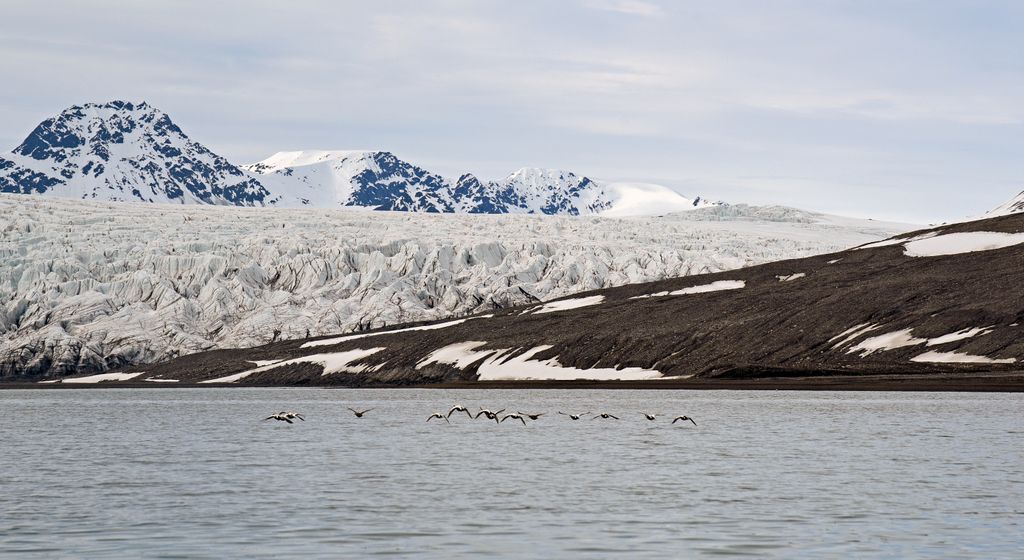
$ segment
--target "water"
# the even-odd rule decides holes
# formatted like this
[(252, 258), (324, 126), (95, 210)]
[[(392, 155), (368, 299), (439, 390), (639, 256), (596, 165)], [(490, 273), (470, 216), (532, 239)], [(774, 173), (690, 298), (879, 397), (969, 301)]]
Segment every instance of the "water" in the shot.
[[(911, 557), (1021, 558), (1024, 553), (1024, 394), (766, 392), (330, 390), (306, 389), (163, 389), (0, 391), (0, 555), (22, 558), (208, 558), (417, 556), (422, 557), (683, 557), (738, 556), (790, 558)], [(425, 417), (458, 403), (550, 413), (531, 425), (468, 420), (453, 413), (451, 426)], [(276, 410), (300, 410), (308, 420), (291, 425), (260, 419)], [(568, 420), (557, 412), (609, 411), (623, 420)], [(691, 414), (699, 425), (669, 424), (671, 415)], [(344, 406), (378, 408), (359, 421)], [(651, 424), (639, 414), (644, 409), (667, 416)]]

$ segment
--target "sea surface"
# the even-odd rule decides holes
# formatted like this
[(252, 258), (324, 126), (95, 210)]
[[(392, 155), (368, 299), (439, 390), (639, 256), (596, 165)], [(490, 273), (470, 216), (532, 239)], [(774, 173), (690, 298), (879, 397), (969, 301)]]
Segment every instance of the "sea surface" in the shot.
[[(721, 557), (794, 558), (1024, 558), (1024, 394), (736, 391), (209, 389), (0, 390), (0, 556), (15, 558), (359, 558), (379, 556), (437, 558), (678, 558)], [(456, 404), (546, 413), (526, 426), (510, 419), (501, 424), (454, 413), (449, 424), (427, 416)], [(281, 409), (302, 412), (307, 420), (290, 424), (262, 418)], [(556, 412), (608, 412), (621, 418), (572, 421)], [(359, 420), (345, 408), (375, 408)], [(697, 424), (670, 421), (681, 413), (694, 417)], [(643, 410), (660, 414), (654, 423), (643, 419)]]

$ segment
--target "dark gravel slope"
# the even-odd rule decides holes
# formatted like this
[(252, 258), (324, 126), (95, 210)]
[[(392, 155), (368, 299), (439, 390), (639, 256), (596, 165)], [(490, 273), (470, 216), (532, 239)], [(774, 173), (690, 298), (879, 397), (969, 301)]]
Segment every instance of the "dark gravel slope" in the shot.
[[(363, 371), (322, 374), (322, 366), (304, 362), (267, 369), (239, 380), (241, 384), (400, 385), (476, 380), (481, 360), (458, 367), (441, 363), (415, 368), (430, 352), (458, 342), (480, 341), (474, 351), (502, 349), (506, 359), (543, 345), (551, 347), (530, 357), (539, 360), (555, 359), (563, 366), (583, 369), (639, 367), (670, 376), (729, 379), (798, 376), (919, 374), (1018, 370), (1024, 354), (1024, 243), (1000, 249), (931, 257), (906, 257), (902, 243), (796, 260), (783, 261), (730, 272), (674, 279), (578, 294), (569, 299), (603, 295), (601, 304), (541, 314), (532, 313), (541, 306), (512, 309), (445, 328), (384, 334), (304, 349), (305, 340), (287, 341), (257, 348), (204, 353), (145, 368), (144, 378), (161, 377), (195, 383), (255, 368), (251, 360), (277, 360), (360, 349), (385, 348), (349, 365)], [(900, 239), (974, 231), (1024, 233), (1024, 213), (904, 234)], [(870, 352), (851, 349), (867, 339), (908, 329), (904, 336), (921, 342)], [(923, 363), (910, 360), (927, 352), (956, 353), (1016, 363)], [(637, 298), (646, 295), (704, 285), (720, 281), (743, 281), (744, 288), (703, 293)], [(955, 340), (936, 338), (974, 328), (986, 328), (983, 334)], [(855, 334), (857, 326), (873, 329)], [(785, 282), (778, 278), (802, 275)]]

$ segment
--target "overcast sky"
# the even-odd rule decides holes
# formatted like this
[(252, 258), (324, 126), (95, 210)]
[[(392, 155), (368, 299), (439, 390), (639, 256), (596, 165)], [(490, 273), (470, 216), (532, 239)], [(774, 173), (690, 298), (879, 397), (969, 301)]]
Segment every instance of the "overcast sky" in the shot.
[(655, 181), (685, 193), (736, 202), (775, 203), (841, 214), (927, 223), (983, 213), (1024, 188), (1024, 1), (675, 1), (623, 0), (321, 1), (91, 1), (8, 2), (0, 19), (0, 148), (13, 149), (38, 122), (72, 104), (113, 99), (145, 100), (167, 112), (194, 139), (239, 164), (258, 160), (282, 149), (387, 149), (408, 160), (445, 174), (471, 173), (495, 179), (523, 166), (564, 168), (602, 179)]

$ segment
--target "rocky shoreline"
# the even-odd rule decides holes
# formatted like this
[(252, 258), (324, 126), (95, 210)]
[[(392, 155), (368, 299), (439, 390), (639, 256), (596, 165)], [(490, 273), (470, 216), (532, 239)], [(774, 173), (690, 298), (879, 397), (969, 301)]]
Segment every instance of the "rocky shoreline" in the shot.
[[(871, 375), (835, 375), (745, 378), (669, 378), (640, 381), (619, 380), (613, 381), (574, 380), (556, 381), (525, 380), (521, 381), (457, 381), (425, 384), (348, 386), (344, 385), (319, 385), (324, 389), (380, 389), (384, 388), (407, 389), (441, 389), (594, 390), (685, 390), (832, 391), (903, 391), (926, 392), (1024, 392), (1024, 371), (1002, 371), (953, 374), (907, 374), (895, 373)], [(89, 384), (57, 383), (0, 383), (0, 390), (63, 389), (188, 389), (282, 387), (278, 384), (253, 384), (157, 383), (142, 381), (114, 381)]]

